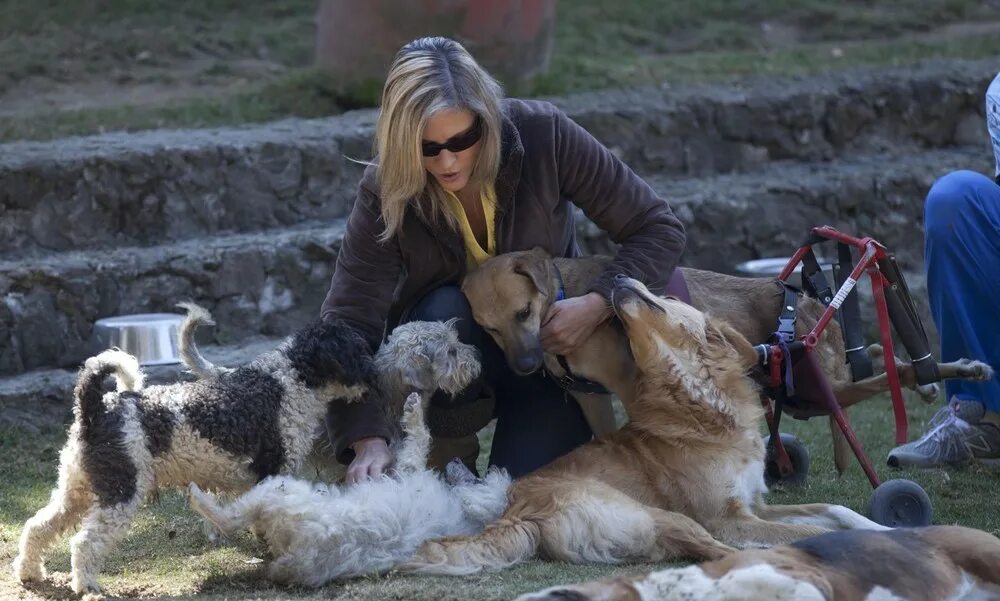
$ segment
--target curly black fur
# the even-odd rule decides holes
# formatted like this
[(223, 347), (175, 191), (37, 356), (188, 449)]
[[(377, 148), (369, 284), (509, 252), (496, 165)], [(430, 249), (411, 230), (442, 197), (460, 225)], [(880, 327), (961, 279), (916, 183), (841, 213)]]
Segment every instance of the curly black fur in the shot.
[(371, 349), (365, 340), (352, 328), (340, 320), (327, 319), (314, 321), (294, 334), (286, 354), (292, 366), (298, 373), (308, 387), (315, 388), (327, 383), (338, 382), (348, 386), (360, 384), (376, 387), (376, 378)]
[(234, 454), (251, 458), (250, 466), (260, 480), (267, 476), (278, 474), (286, 457), (278, 422), (284, 389), (277, 379), (252, 367), (242, 366), (216, 380), (201, 381), (191, 384), (201, 389), (191, 395), (192, 401), (183, 407), (188, 422), (200, 435), (219, 447)]
[(169, 450), (176, 425), (175, 415), (167, 408), (161, 405), (150, 405), (142, 403), (142, 395), (132, 392), (122, 392), (120, 398), (134, 400), (146, 440), (147, 448), (153, 457), (157, 457)]
[(86, 371), (81, 375), (75, 391), (80, 415), (80, 438), (83, 444), (82, 467), (90, 479), (101, 506), (108, 507), (129, 501), (135, 495), (137, 470), (126, 450), (125, 445), (123, 406), (119, 403), (108, 406), (103, 401), (104, 391), (102, 385), (106, 376), (115, 371), (112, 365), (96, 371)]

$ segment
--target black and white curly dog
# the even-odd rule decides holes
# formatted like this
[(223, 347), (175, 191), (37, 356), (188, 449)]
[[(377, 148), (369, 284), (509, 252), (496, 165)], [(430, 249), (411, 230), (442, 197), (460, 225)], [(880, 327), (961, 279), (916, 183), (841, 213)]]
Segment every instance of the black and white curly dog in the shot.
[[(180, 331), (179, 347), (183, 361), (200, 379), (195, 382), (145, 388), (136, 359), (115, 349), (87, 360), (75, 390), (74, 422), (60, 457), (59, 481), (49, 503), (25, 524), (13, 570), (21, 582), (44, 578), (43, 555), (62, 534), (82, 523), (82, 528), (72, 541), (72, 586), (77, 593), (98, 592), (97, 577), (103, 560), (116, 541), (123, 537), (142, 502), (160, 489), (186, 486), (191, 482), (217, 492), (242, 492), (268, 476), (296, 474), (322, 430), (321, 423), (330, 402), (347, 402), (378, 395), (397, 423), (406, 396), (415, 391), (424, 402), (438, 389), (453, 393), (463, 389), (481, 372), (476, 349), (459, 341), (453, 322), (413, 322), (396, 328), (373, 359), (365, 342), (346, 326), (336, 321), (317, 321), (285, 340), (278, 348), (239, 368), (215, 366), (200, 355), (193, 339), (197, 327), (214, 323), (209, 313), (195, 304), (180, 304), (189, 313)], [(105, 377), (115, 374), (119, 391), (105, 394), (101, 387)]]
[[(245, 366), (220, 371), (197, 381), (142, 388), (143, 376), (135, 359), (123, 351), (109, 350), (85, 361), (74, 392), (74, 420), (61, 455), (58, 484), (48, 504), (25, 523), (14, 565), (15, 576), (23, 582), (44, 578), (43, 556), (60, 535), (79, 525), (81, 530), (71, 540), (72, 588), (77, 593), (100, 593), (97, 578), (103, 560), (113, 545), (126, 534), (142, 502), (157, 491), (169, 487), (187, 487), (191, 481), (210, 490), (242, 492), (270, 475), (294, 473), (312, 446), (329, 403), (358, 401), (378, 388), (370, 347), (350, 328), (335, 320), (318, 320), (286, 339), (276, 350), (263, 354)], [(118, 376), (118, 391), (104, 393), (103, 382), (111, 374)]]

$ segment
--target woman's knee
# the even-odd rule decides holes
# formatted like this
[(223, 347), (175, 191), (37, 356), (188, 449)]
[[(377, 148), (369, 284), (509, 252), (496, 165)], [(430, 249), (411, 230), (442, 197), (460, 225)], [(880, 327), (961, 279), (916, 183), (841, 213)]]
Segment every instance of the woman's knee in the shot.
[(458, 286), (442, 286), (431, 291), (422, 297), (412, 308), (409, 315), (411, 321), (446, 321), (450, 319), (471, 316), (471, 309), (465, 296)]

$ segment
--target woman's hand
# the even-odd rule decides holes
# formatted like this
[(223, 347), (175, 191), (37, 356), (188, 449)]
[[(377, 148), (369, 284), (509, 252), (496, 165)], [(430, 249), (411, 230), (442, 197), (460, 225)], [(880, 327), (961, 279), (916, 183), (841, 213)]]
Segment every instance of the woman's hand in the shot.
[(351, 448), (355, 451), (355, 456), (348, 468), (346, 475), (346, 482), (351, 485), (382, 474), (393, 460), (385, 440), (380, 437), (362, 439), (352, 444)]
[(609, 306), (604, 297), (594, 291), (583, 296), (570, 298), (553, 303), (543, 320), (540, 332), (541, 343), (544, 350), (553, 354), (568, 355), (578, 348), (611, 313)]

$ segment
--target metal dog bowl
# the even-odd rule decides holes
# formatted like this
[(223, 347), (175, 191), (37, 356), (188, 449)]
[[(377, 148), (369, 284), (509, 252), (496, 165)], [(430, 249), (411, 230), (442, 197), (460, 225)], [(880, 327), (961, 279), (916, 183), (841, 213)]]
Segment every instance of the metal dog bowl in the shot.
[[(747, 261), (736, 265), (736, 271), (741, 275), (751, 277), (765, 277), (772, 278), (777, 277), (787, 264), (791, 257), (774, 257)], [(820, 267), (830, 284), (833, 285), (833, 264), (818, 258)], [(801, 277), (802, 263), (800, 262), (789, 279), (788, 283), (801, 288)]]
[(184, 319), (183, 315), (163, 313), (118, 316), (101, 319), (95, 322), (92, 335), (93, 347), (98, 351), (116, 347), (136, 357), (141, 365), (163, 365), (180, 363), (178, 348), (178, 335), (180, 326)]

